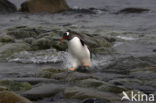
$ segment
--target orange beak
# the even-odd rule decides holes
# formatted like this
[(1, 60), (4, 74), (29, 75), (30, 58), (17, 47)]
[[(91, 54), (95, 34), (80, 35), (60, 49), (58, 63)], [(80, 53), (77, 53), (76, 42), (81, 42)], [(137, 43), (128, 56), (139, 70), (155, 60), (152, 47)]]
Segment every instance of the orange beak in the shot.
[(65, 38), (63, 38), (62, 37), (61, 42), (65, 40)]

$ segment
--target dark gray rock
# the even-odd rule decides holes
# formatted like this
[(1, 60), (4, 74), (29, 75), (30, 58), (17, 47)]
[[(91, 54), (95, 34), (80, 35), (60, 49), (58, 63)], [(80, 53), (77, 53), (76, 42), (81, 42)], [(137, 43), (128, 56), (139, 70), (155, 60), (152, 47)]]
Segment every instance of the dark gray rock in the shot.
[(60, 92), (64, 92), (63, 91), (65, 87), (64, 85), (54, 84), (50, 83), (52, 84), (45, 84), (35, 87), (30, 90), (23, 93), (22, 95), (25, 97), (30, 99), (31, 100), (37, 100), (52, 96), (53, 96)]
[(99, 99), (90, 99), (92, 98), (83, 100), (83, 102), (81, 103), (107, 103)]
[(149, 9), (141, 8), (125, 8), (117, 12), (117, 14), (122, 13), (128, 14), (129, 13), (141, 13), (145, 12), (150, 11)]
[(0, 0), (0, 13), (5, 13), (12, 12), (16, 12), (17, 11), (16, 6), (7, 0)]

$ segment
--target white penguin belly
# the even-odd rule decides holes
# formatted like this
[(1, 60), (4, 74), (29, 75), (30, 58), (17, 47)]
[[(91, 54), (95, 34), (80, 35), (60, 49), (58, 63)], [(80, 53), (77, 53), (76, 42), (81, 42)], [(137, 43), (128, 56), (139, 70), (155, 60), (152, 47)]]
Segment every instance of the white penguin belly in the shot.
[(73, 60), (75, 67), (83, 64), (84, 63), (90, 65), (90, 52), (85, 44), (83, 47), (82, 45), (79, 38), (78, 37), (74, 37), (73, 39), (69, 41), (68, 46), (69, 51), (71, 54), (73, 58)]

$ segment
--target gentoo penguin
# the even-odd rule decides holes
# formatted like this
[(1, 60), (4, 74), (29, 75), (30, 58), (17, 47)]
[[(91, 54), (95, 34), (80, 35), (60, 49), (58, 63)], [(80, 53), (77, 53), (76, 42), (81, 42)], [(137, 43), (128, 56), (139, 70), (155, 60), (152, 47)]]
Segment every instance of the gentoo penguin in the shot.
[(62, 37), (61, 41), (66, 40), (68, 41), (68, 50), (72, 57), (72, 68), (68, 69), (71, 71), (74, 71), (80, 66), (90, 67), (91, 65), (90, 52), (86, 44), (82, 38), (78, 33), (68, 30), (68, 31), (63, 34), (63, 39)]

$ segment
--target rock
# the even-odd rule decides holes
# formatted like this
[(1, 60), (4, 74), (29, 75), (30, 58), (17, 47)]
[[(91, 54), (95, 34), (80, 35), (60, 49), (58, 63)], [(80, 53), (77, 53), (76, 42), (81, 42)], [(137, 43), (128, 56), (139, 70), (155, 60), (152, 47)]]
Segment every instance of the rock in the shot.
[(30, 89), (33, 87), (27, 82), (17, 82), (9, 80), (3, 80), (1, 81), (0, 82), (0, 86), (4, 86), (8, 88), (9, 90), (18, 91), (25, 91)]
[(1, 36), (0, 37), (0, 42), (9, 43), (10, 42), (14, 42), (14, 40), (11, 36), (7, 35), (3, 35)]
[(41, 38), (32, 42), (32, 49), (35, 50), (49, 49), (50, 49), (52, 43), (49, 39), (45, 38)]
[(56, 82), (55, 83), (58, 81), (51, 79), (42, 78), (36, 77), (38, 78), (34, 77), (26, 77), (28, 78), (24, 77), (25, 78), (19, 77), (21, 78), (12, 78), (7, 80), (11, 80), (17, 82), (26, 82), (32, 84), (30, 85), (35, 85), (41, 83), (51, 83), (54, 82), (52, 83)]
[(40, 86), (33, 88), (32, 89), (27, 91), (23, 93), (23, 96), (30, 99), (31, 100), (35, 100), (44, 99), (42, 98), (53, 96), (60, 92), (64, 92), (63, 91), (65, 87), (66, 86), (58, 84), (54, 84), (50, 83), (52, 84), (44, 84)]
[(0, 86), (0, 91), (4, 91), (9, 89), (8, 88), (4, 86)]
[(17, 11), (16, 6), (7, 0), (0, 0), (0, 13), (5, 13), (12, 12), (16, 12)]
[(87, 79), (81, 80), (75, 83), (78, 84), (76, 85), (86, 88), (96, 88), (102, 85), (103, 85), (103, 81), (98, 80), (94, 79), (89, 79), (91, 78)]
[(17, 53), (21, 51), (24, 51), (32, 49), (29, 47), (31, 46), (25, 43), (8, 43), (10, 44), (5, 44), (5, 45), (0, 47), (0, 55), (1, 53), (0, 57), (3, 58), (5, 58), (10, 56), (15, 53)]
[[(137, 71), (135, 72), (131, 72), (130, 75), (136, 78), (143, 80), (151, 80), (155, 78), (156, 78), (156, 73), (152, 71)], [(149, 75), (150, 75), (150, 76), (149, 77)]]
[(123, 78), (125, 79), (118, 79), (110, 80), (109, 83), (117, 85), (119, 84), (120, 85), (127, 85), (134, 84), (138, 84), (142, 85), (143, 83), (143, 82), (137, 79), (133, 79), (129, 78), (131, 79), (127, 78)]
[(107, 103), (99, 99), (85, 99), (85, 101), (84, 99), (82, 103)]
[[(51, 78), (58, 80), (62, 80), (65, 81), (63, 80), (68, 81), (76, 81), (90, 78), (94, 78), (94, 77), (88, 74), (76, 72), (61, 72), (63, 73), (58, 73), (51, 76)], [(96, 78), (95, 77), (95, 79), (96, 79)]]
[(31, 101), (23, 97), (22, 97), (19, 95), (13, 92), (7, 91), (0, 91), (0, 103), (33, 103)]
[(106, 92), (120, 93), (123, 91), (129, 90), (128, 89), (122, 86), (118, 86), (106, 83), (103, 84), (103, 85), (97, 88), (98, 90)]
[(156, 49), (153, 49), (153, 52), (156, 52)]
[(48, 31), (44, 30), (43, 30), (39, 28), (32, 28), (24, 26), (19, 26), (21, 27), (16, 27), (7, 29), (7, 35), (11, 36), (17, 39), (21, 39), (28, 38), (32, 37), (35, 38), (39, 35), (43, 33), (46, 33)]
[(141, 13), (149, 11), (149, 9), (141, 8), (125, 8), (117, 12), (117, 14), (120, 13), (126, 13), (124, 14), (133, 13)]
[(65, 69), (61, 69), (51, 68), (44, 68), (44, 70), (43, 68), (39, 74), (38, 73), (39, 77), (47, 78), (51, 78), (52, 75), (55, 74), (67, 71)]
[(21, 6), (21, 7), (20, 11), (25, 12), (33, 13), (42, 12), (57, 13), (63, 11), (70, 9), (69, 8), (66, 2), (66, 0), (31, 0), (24, 2)]
[(76, 99), (83, 99), (92, 98), (96, 98), (106, 102), (116, 101), (120, 101), (120, 97), (117, 97), (119, 96), (112, 94), (114, 93), (103, 92), (97, 91), (92, 89), (75, 87), (67, 87), (65, 90), (64, 94), (65, 98)]
[(67, 48), (67, 43), (60, 42), (60, 40), (58, 41), (53, 42), (52, 47), (56, 49), (57, 50), (61, 51), (65, 51), (68, 47)]

